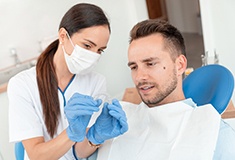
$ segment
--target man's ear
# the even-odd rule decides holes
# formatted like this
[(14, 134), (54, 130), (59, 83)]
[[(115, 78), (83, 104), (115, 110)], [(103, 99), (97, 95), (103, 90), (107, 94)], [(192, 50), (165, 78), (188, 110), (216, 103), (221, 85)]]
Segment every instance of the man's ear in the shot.
[(178, 75), (182, 75), (185, 71), (187, 67), (187, 58), (185, 56), (181, 54), (181, 55), (177, 57), (176, 62), (177, 69)]
[(66, 32), (65, 28), (60, 28), (58, 34), (60, 44), (63, 44), (65, 40), (67, 37), (67, 30)]

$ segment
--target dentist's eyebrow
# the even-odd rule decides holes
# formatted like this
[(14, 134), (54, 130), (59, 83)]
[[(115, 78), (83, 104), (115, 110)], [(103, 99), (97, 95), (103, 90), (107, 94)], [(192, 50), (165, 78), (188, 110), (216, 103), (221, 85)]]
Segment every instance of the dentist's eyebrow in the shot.
[[(90, 40), (86, 39), (83, 40), (85, 40), (92, 44), (92, 45), (96, 46), (98, 45)], [(108, 47), (106, 46), (100, 48), (105, 49)]]

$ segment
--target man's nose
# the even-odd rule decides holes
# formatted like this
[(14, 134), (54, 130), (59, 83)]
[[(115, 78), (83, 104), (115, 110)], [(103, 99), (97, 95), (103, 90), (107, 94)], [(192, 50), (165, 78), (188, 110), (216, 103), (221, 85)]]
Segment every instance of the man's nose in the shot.
[(135, 76), (136, 81), (142, 81), (147, 79), (148, 77), (148, 71), (146, 69), (142, 68), (138, 68), (137, 72), (136, 73), (136, 78)]

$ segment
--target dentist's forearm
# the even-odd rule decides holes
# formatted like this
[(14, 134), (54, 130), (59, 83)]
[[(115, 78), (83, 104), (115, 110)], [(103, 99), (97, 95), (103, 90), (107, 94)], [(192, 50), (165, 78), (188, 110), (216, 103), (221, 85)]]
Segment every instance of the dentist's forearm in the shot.
[(44, 138), (42, 137), (34, 138), (22, 141), (23, 143), (30, 160), (57, 160), (67, 153), (69, 149), (71, 149), (75, 142), (71, 141), (68, 137), (65, 129), (60, 135), (53, 139), (47, 142), (44, 142)]

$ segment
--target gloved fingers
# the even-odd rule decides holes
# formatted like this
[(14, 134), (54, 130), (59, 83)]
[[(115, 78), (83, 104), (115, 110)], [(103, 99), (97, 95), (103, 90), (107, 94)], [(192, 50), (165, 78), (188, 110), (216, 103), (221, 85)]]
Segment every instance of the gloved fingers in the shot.
[(66, 106), (64, 109), (65, 112), (75, 112), (79, 113), (81, 111), (85, 110), (95, 112), (99, 111), (99, 107), (95, 106), (88, 106), (78, 105), (75, 105), (71, 106)]
[(112, 102), (112, 104), (118, 107), (118, 108), (122, 108), (122, 107), (117, 99), (113, 99)]
[(121, 127), (120, 132), (121, 134), (125, 133), (128, 129), (128, 124), (126, 120), (120, 120), (120, 123)]
[(99, 108), (97, 107), (88, 107), (90, 106), (82, 108), (79, 107), (79, 109), (76, 108), (76, 106), (72, 107), (66, 109), (65, 107), (64, 112), (67, 117), (75, 117), (75, 118), (79, 116), (86, 115), (91, 115), (95, 112), (98, 112), (99, 110)]
[(123, 108), (112, 104), (110, 104), (107, 106), (110, 111), (113, 110), (117, 112), (121, 112), (119, 113), (125, 114), (124, 110), (122, 109)]
[(128, 124), (126, 118), (123, 119), (123, 118), (119, 119), (113, 119), (112, 124), (112, 126), (115, 126), (115, 130), (119, 132), (119, 134), (121, 134), (125, 133), (128, 129)]
[[(69, 99), (74, 100), (74, 99), (87, 99), (87, 100), (94, 100), (94, 98), (92, 96), (89, 96), (89, 95), (83, 95), (79, 93), (74, 93), (73, 96)], [(97, 104), (99, 104), (100, 105), (102, 103), (102, 100), (101, 99), (98, 99), (94, 101), (97, 101)], [(97, 100), (98, 100), (98, 101)], [(101, 102), (100, 101), (101, 101)]]
[(67, 112), (65, 113), (66, 117), (72, 119), (76, 119), (81, 116), (90, 116), (95, 112), (87, 110), (81, 110), (83, 111), (75, 112)]
[[(117, 117), (115, 116), (122, 115), (126, 117), (126, 115), (124, 111), (118, 101), (115, 101), (114, 104), (112, 104), (108, 105), (108, 109), (111, 110), (109, 112), (111, 115)], [(117, 115), (115, 115), (115, 112), (117, 112)]]
[(102, 102), (102, 100), (100, 99), (95, 100), (91, 99), (72, 99), (74, 100), (69, 100), (66, 106), (65, 105), (65, 109), (78, 110), (81, 108), (82, 109), (87, 107), (91, 107), (98, 108)]
[(112, 122), (113, 130), (117, 133), (115, 135), (117, 136), (124, 133), (128, 130), (128, 124), (126, 118), (121, 118), (119, 119), (113, 119)]
[(67, 106), (70, 106), (78, 104), (83, 105), (89, 105), (96, 106), (97, 105), (97, 101), (93, 100), (93, 99), (79, 98), (72, 98), (74, 99), (69, 99), (68, 104), (67, 102)]
[(109, 105), (106, 101), (103, 105), (102, 113), (100, 114), (104, 115), (108, 115), (109, 113), (108, 105), (109, 107)]
[(73, 118), (71, 122), (71, 119), (69, 124), (70, 128), (75, 128), (73, 129), (74, 131), (77, 127), (78, 130), (86, 129), (88, 124), (89, 124), (90, 118), (91, 120), (91, 115), (85, 115), (87, 116), (76, 117), (74, 120)]
[[(128, 127), (126, 115), (124, 111), (120, 108), (114, 107), (111, 108), (113, 109), (109, 111), (109, 114), (116, 119), (116, 121), (120, 124), (121, 128), (120, 126), (120, 132), (121, 134), (125, 133), (128, 129)], [(113, 105), (108, 105), (111, 106)]]
[(109, 113), (108, 105), (109, 105), (106, 101), (103, 105), (103, 107), (102, 111), (97, 120), (98, 124), (100, 120), (108, 119), (106, 118), (110, 116)]
[(102, 104), (102, 100), (100, 99), (96, 99), (98, 100), (95, 100), (97, 104), (96, 105), (96, 106), (100, 106)]
[(86, 130), (87, 126), (89, 123), (91, 116), (82, 116), (82, 117), (71, 120), (72, 119), (68, 120), (69, 124), (69, 125), (66, 130), (67, 134), (70, 139), (71, 140), (75, 142), (80, 142), (84, 140), (86, 134)]
[(68, 104), (73, 105), (75, 103), (87, 104), (101, 106), (99, 105), (103, 102), (102, 101), (101, 99), (94, 100), (93, 97), (87, 95), (83, 95), (78, 93), (74, 93), (72, 97), (69, 99)]
[(84, 95), (77, 92), (73, 94), (71, 98), (80, 98), (93, 99), (92, 97), (88, 95)]
[(125, 112), (122, 110), (109, 110), (109, 114), (116, 119), (120, 121), (121, 120), (127, 121), (125, 120), (127, 120)]

